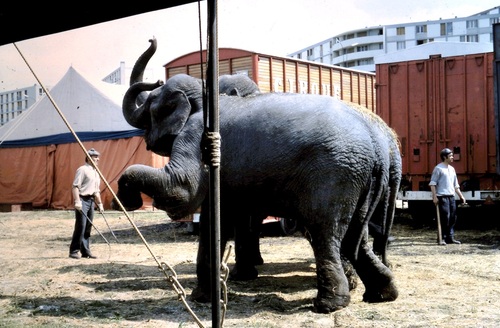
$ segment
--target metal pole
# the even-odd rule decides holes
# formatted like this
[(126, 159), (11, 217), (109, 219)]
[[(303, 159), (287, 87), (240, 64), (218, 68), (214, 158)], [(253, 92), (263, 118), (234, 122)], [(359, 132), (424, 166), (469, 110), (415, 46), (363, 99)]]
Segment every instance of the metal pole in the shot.
[(110, 232), (116, 241), (117, 243), (118, 241), (118, 240), (116, 236), (108, 223), (108, 222), (103, 212), (99, 211), (103, 218)]
[[(220, 184), (220, 179), (219, 166), (210, 164), (210, 190), (209, 195), (210, 207), (209, 220), (210, 242), (211, 246), (210, 251), (211, 275), (212, 319), (212, 328), (221, 327), (221, 291), (220, 272), (221, 262), (220, 255), (221, 251), (220, 242), (220, 206), (219, 202), (220, 192), (219, 188)], [(207, 5), (208, 21), (209, 51), (207, 79), (209, 122), (208, 128), (209, 132), (219, 133), (218, 74), (218, 60), (217, 25), (217, 0), (208, 0)]]
[(110, 243), (108, 241), (95, 225), (93, 223), (82, 210), (78, 210), (84, 217), (92, 226), (99, 234), (110, 247)]

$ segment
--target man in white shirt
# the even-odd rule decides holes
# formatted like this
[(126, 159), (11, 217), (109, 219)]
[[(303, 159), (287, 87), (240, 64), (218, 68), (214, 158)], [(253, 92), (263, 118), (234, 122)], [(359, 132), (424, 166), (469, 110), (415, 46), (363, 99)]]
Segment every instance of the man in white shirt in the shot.
[[(74, 201), (75, 213), (75, 224), (70, 248), (69, 258), (79, 259), (80, 257), (93, 259), (98, 258), (90, 252), (90, 237), (92, 226), (92, 222), (94, 215), (94, 205), (97, 204), (100, 212), (104, 212), (100, 194), (100, 177), (95, 167), (93, 166), (88, 157), (85, 157), (85, 164), (79, 167), (76, 172), (72, 187), (72, 193)], [(98, 165), (100, 153), (93, 148), (88, 151), (88, 154), (92, 159), (96, 166)]]
[(454, 228), (457, 220), (456, 213), (456, 209), (455, 192), (464, 204), (466, 201), (460, 190), (460, 188), (455, 170), (451, 164), (453, 161), (453, 152), (448, 148), (444, 148), (440, 153), (440, 155), (442, 162), (436, 165), (433, 171), (429, 185), (431, 189), (434, 203), (439, 209), (442, 238), (440, 245), (453, 244), (460, 244), (460, 241), (454, 239)]

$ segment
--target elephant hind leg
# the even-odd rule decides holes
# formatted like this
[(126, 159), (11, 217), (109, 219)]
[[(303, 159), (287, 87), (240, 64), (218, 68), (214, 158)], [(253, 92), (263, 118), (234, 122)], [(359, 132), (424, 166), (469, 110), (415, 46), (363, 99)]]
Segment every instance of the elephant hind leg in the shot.
[(363, 301), (371, 303), (386, 302), (397, 300), (398, 295), (398, 291), (394, 281), (394, 277), (389, 267), (383, 264), (377, 256), (373, 252), (366, 241), (363, 241), (358, 253), (358, 259), (355, 266), (357, 272), (365, 287), (365, 292), (363, 295)]
[(318, 293), (313, 303), (315, 312), (320, 313), (328, 313), (339, 310), (348, 306), (350, 302), (350, 298), (349, 285), (346, 276), (345, 276), (341, 265), (333, 265), (332, 261), (331, 263), (322, 262), (317, 260), (317, 275)]
[(310, 243), (314, 252), (316, 263), (317, 285), (318, 292), (314, 302), (314, 311), (320, 313), (329, 313), (344, 308), (350, 304), (350, 285), (345, 274), (340, 254), (340, 242), (334, 235), (333, 228), (322, 226), (307, 227)]

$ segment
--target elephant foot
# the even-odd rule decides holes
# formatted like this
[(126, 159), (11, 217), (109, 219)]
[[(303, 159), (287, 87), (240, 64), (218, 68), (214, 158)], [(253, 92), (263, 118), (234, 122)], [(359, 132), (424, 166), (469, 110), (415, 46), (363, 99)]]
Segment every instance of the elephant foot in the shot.
[(336, 295), (332, 297), (322, 297), (324, 298), (317, 297), (314, 301), (313, 306), (314, 304), (313, 311), (319, 313), (327, 314), (341, 309), (347, 307), (350, 302), (350, 295)]
[(259, 255), (260, 256), (255, 256), (252, 262), (255, 265), (263, 265), (264, 263), (264, 262), (263, 258)]
[(258, 276), (258, 271), (253, 266), (249, 267), (243, 267), (234, 266), (229, 275), (229, 279), (235, 281), (242, 281), (255, 280)]
[(205, 292), (202, 287), (197, 286), (192, 292), (190, 296), (190, 300), (193, 301), (201, 303), (206, 303), (211, 302), (211, 296), (210, 292)]
[(369, 288), (367, 287), (365, 292), (363, 295), (363, 302), (373, 303), (388, 302), (396, 300), (398, 296), (398, 291), (396, 287), (393, 282), (388, 282), (390, 283), (382, 288)]

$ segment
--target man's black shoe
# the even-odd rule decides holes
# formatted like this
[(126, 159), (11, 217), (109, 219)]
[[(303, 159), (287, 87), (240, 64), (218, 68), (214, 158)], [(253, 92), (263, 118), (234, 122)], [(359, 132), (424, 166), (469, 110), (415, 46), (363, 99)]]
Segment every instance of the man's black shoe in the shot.
[(69, 256), (70, 258), (79, 259), (80, 259), (80, 254), (78, 253), (70, 253)]
[(443, 240), (439, 241), (438, 239), (438, 245), (444, 246), (448, 244)]
[(446, 241), (447, 243), (452, 244), (461, 244), (461, 242), (452, 238), (448, 238)]
[(85, 258), (98, 259), (96, 258), (98, 257), (91, 254), (87, 254), (89, 255), (84, 255), (81, 257)]

